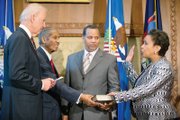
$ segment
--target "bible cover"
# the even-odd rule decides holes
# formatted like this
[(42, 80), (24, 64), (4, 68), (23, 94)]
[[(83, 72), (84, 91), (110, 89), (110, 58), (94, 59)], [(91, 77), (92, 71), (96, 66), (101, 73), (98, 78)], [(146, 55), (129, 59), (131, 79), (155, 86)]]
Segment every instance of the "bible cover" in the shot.
[(93, 101), (98, 102), (111, 102), (115, 100), (113, 96), (105, 95), (95, 95), (92, 99)]

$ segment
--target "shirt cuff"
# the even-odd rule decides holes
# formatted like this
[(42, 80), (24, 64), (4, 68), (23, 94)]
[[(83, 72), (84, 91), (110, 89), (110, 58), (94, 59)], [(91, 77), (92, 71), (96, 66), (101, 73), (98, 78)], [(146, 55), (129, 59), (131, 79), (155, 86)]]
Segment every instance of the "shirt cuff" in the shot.
[(79, 104), (81, 102), (80, 99), (82, 95), (82, 92), (76, 102), (76, 104)]
[(44, 83), (42, 81), (42, 85), (41, 90), (45, 89), (44, 88)]

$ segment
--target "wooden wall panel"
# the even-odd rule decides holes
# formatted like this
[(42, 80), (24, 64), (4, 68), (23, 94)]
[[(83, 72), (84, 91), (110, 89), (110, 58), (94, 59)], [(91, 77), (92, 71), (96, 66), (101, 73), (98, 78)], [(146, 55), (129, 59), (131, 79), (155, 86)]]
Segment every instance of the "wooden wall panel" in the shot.
[(180, 31), (179, 33), (180, 29), (180, 13), (179, 15), (180, 11), (180, 1), (178, 0), (176, 0), (176, 6), (177, 4), (176, 9), (176, 19), (177, 33), (177, 65), (178, 77), (179, 85), (178, 83), (179, 87), (178, 85), (179, 91), (179, 96), (180, 94), (180, 51), (179, 53), (180, 49)]
[(131, 19), (130, 24), (130, 36), (142, 36), (143, 34), (143, 30), (144, 32), (143, 27), (143, 20), (142, 5), (142, 1), (138, 0), (133, 0), (131, 6), (131, 16), (130, 21)]
[[(81, 34), (82, 30), (85, 25), (94, 23), (98, 25), (100, 27), (101, 33), (102, 34), (104, 34), (104, 27), (105, 17), (106, 1), (102, 0), (92, 0), (92, 2), (88, 3), (44, 3), (40, 3), (48, 9), (47, 19), (46, 20), (47, 26), (51, 26), (56, 27), (58, 28), (62, 36), (81, 36)], [(17, 0), (15, 0), (15, 7), (16, 11), (15, 12), (16, 22), (16, 26), (19, 25), (19, 16), (24, 7), (28, 4), (30, 4), (25, 0), (21, 1)], [(96, 8), (97, 10), (95, 11), (94, 9)]]

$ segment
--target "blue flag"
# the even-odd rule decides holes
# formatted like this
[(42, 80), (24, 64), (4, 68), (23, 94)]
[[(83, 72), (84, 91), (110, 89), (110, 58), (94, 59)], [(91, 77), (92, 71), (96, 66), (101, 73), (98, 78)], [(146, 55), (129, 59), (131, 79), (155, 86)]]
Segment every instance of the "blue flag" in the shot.
[(11, 35), (11, 32), (14, 32), (14, 7), (13, 0), (0, 0), (0, 44), (2, 48), (6, 43), (7, 38)]
[[(144, 29), (144, 37), (146, 36), (149, 31), (153, 29), (157, 29), (162, 30), (161, 12), (160, 9), (160, 0), (146, 0), (146, 10), (145, 14)], [(147, 66), (150, 62), (149, 60), (143, 59), (142, 62), (142, 70), (147, 67)]]
[[(124, 62), (126, 58), (127, 54), (127, 45), (125, 28), (124, 23), (123, 5), (123, 1), (121, 0), (108, 0), (108, 2), (106, 14), (107, 14), (106, 17), (105, 34), (104, 43), (104, 51), (105, 51), (116, 56), (117, 58), (119, 73), (120, 83), (120, 87), (121, 91), (128, 90), (128, 85), (129, 87), (127, 76), (126, 78), (126, 73), (122, 65), (122, 62)], [(124, 102), (118, 103), (118, 110), (117, 112), (118, 120), (130, 120), (131, 118), (130, 106), (130, 102), (128, 101), (129, 102)]]
[[(4, 46), (6, 43), (7, 38), (9, 37), (14, 30), (14, 18), (13, 14), (14, 16), (13, 11), (13, 0), (0, 0), (0, 49), (3, 48), (4, 48)], [(2, 90), (2, 88), (1, 90), (3, 84), (4, 74), (4, 68), (3, 59), (0, 59), (0, 98), (1, 100)]]
[(149, 31), (153, 29), (157, 29), (162, 30), (162, 23), (161, 18), (160, 5), (160, 1), (158, 0), (147, 0), (146, 3), (146, 11), (145, 15), (144, 30), (144, 35), (146, 35)]

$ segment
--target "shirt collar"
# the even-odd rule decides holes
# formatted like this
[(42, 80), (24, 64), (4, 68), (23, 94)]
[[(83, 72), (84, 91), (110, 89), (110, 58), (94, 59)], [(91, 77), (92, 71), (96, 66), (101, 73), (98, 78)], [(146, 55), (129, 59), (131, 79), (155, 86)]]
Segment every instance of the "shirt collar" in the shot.
[(97, 48), (97, 49), (91, 52), (89, 52), (85, 49), (84, 50), (84, 57), (89, 53), (91, 54), (91, 58), (93, 58), (97, 52), (99, 48)]
[(49, 60), (50, 62), (52, 58), (51, 54), (44, 48), (44, 47), (40, 46), (43, 50), (47, 56)]
[(28, 35), (31, 40), (31, 38), (32, 36), (30, 31), (29, 30), (25, 25), (21, 24), (18, 26), (23, 29)]

